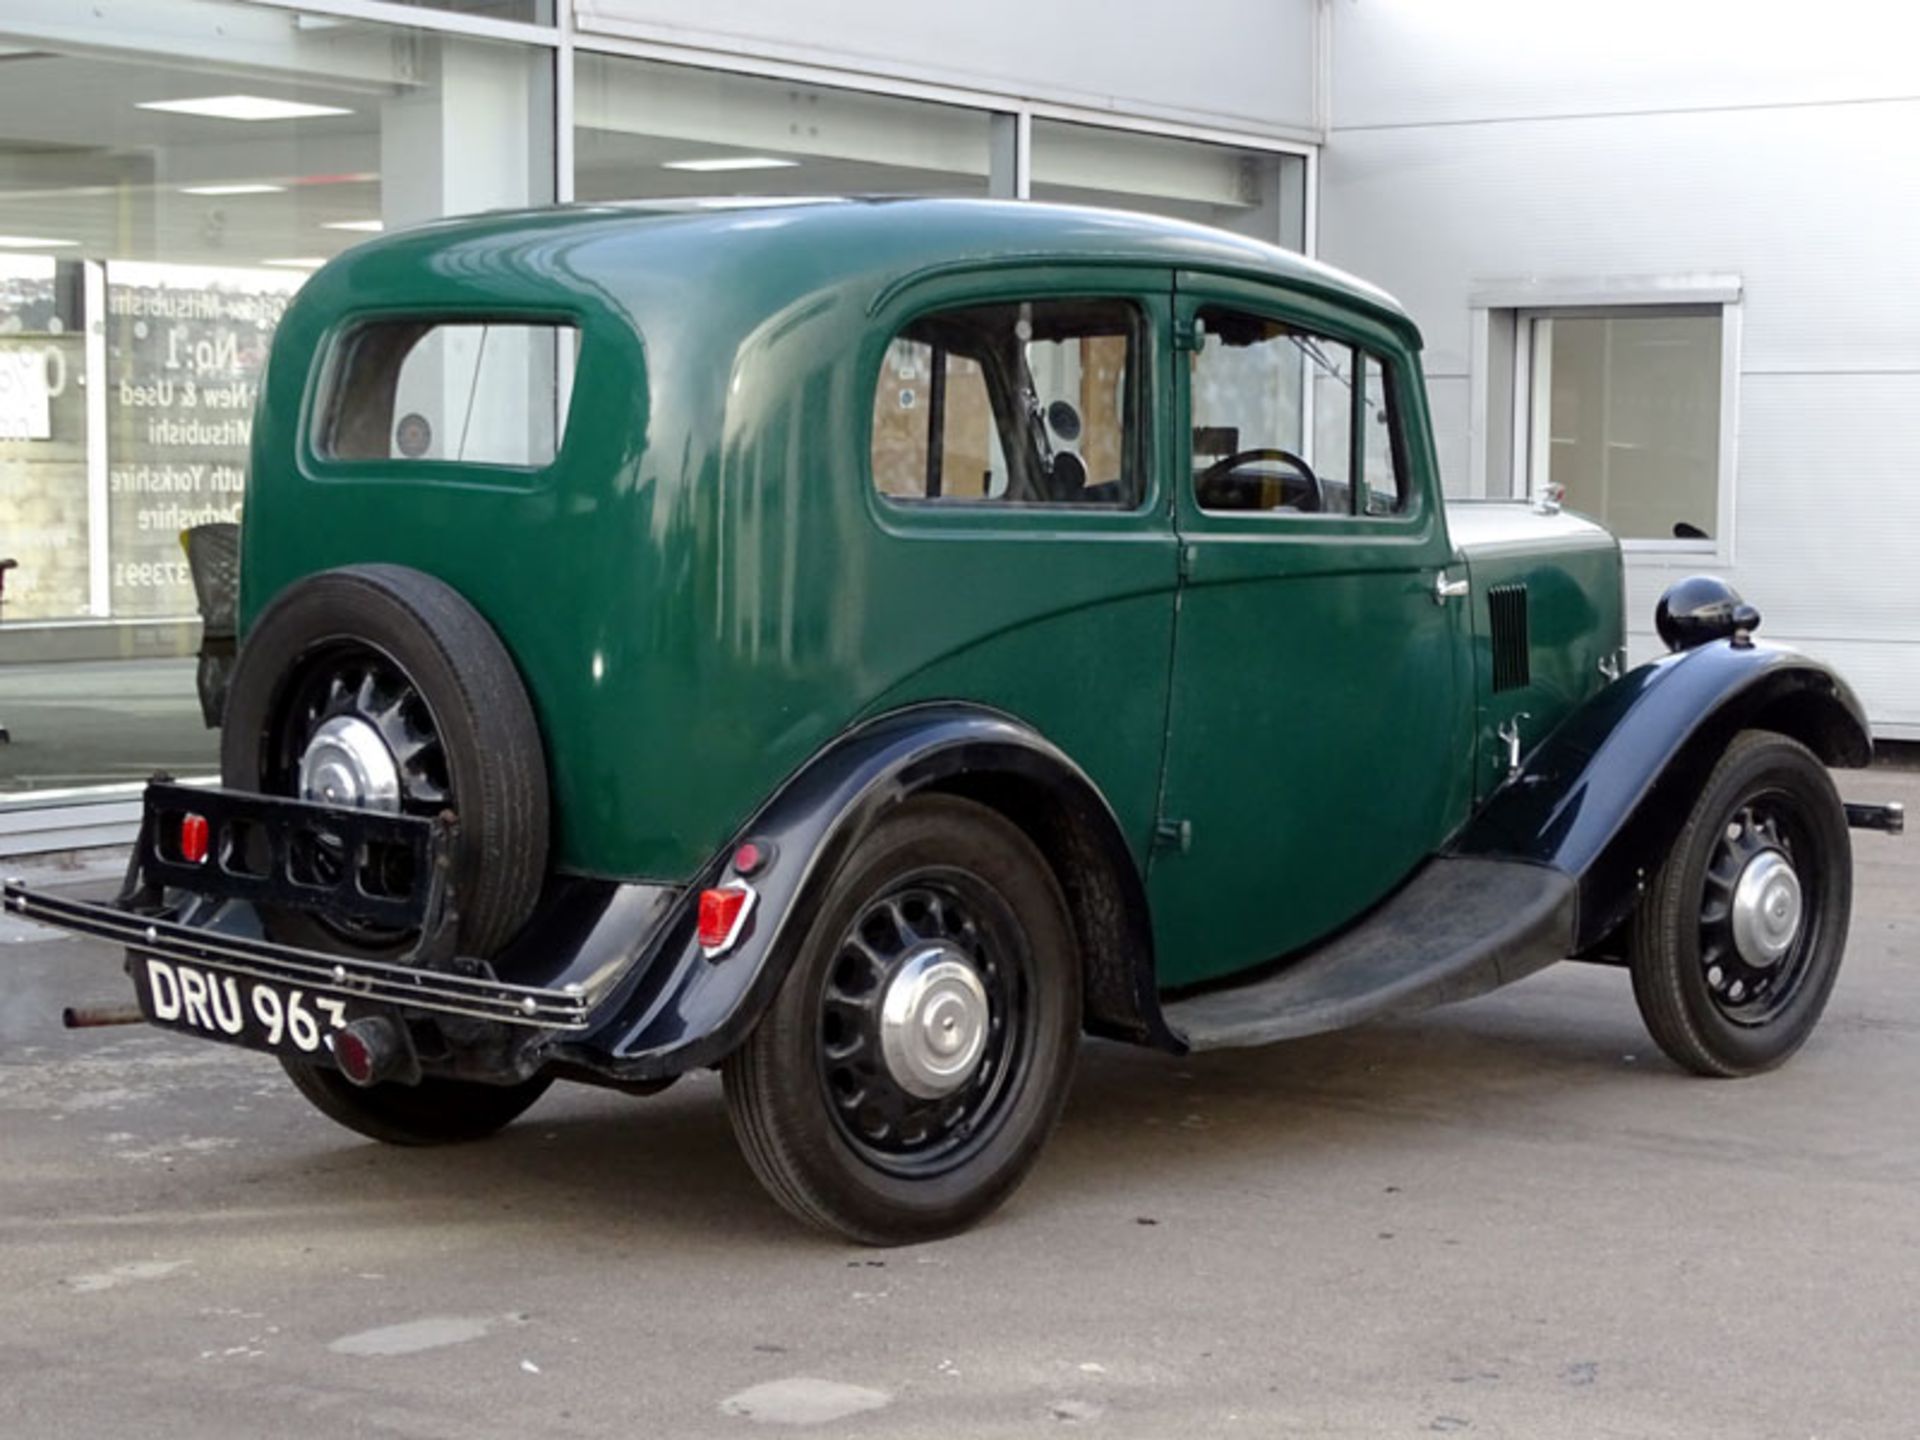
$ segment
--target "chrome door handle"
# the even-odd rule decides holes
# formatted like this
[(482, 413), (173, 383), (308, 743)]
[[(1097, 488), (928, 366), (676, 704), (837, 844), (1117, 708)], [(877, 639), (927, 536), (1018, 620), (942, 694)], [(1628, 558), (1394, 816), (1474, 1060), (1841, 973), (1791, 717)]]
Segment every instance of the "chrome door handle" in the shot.
[(1441, 569), (1435, 576), (1432, 593), (1435, 605), (1444, 605), (1449, 598), (1465, 597), (1469, 592), (1470, 584), (1469, 579), (1449, 580), (1446, 570)]

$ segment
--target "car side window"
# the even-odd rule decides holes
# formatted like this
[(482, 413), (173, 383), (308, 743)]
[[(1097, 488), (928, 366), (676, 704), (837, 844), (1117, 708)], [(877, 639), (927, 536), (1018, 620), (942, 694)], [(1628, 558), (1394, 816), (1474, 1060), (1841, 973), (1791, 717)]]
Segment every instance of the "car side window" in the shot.
[(1395, 399), (1386, 369), (1378, 358), (1368, 353), (1363, 358), (1361, 391), (1365, 494), (1362, 511), (1371, 517), (1404, 514), (1408, 505), (1406, 478), (1401, 465), (1398, 438), (1400, 431)]
[(997, 303), (942, 310), (912, 322), (890, 342), (877, 379), (871, 453), (873, 482), (879, 493), (895, 501), (1134, 508), (1145, 494), (1138, 395), (1142, 318), (1137, 306), (1122, 300), (1069, 298)]
[(1200, 509), (1214, 513), (1266, 513), (1305, 516), (1387, 515), (1403, 511), (1405, 500), (1393, 436), (1393, 417), (1382, 361), (1353, 345), (1274, 318), (1209, 305), (1198, 312), (1201, 344), (1189, 362), (1193, 490)]

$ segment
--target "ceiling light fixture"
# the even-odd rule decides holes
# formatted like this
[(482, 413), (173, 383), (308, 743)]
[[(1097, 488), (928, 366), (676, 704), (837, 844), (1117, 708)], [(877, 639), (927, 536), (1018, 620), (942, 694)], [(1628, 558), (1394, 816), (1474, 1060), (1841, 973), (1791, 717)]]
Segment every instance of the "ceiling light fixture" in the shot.
[(80, 243), (75, 240), (43, 237), (8, 235), (0, 235), (0, 249), (32, 250), (73, 247)]
[(136, 108), (208, 118), (251, 122), (310, 118), (353, 114), (350, 109), (243, 94), (230, 94), (138, 103)]
[(378, 219), (364, 219), (332, 222), (323, 222), (323, 228), (333, 230), (366, 233), (381, 233), (384, 229), (384, 222)]
[(787, 168), (795, 167), (799, 162), (788, 159), (764, 156), (742, 155), (680, 160), (664, 162), (662, 168), (685, 171), (707, 173)]
[(180, 187), (180, 193), (197, 196), (218, 197), (282, 193), (287, 189), (284, 185), (265, 183), (234, 183)]

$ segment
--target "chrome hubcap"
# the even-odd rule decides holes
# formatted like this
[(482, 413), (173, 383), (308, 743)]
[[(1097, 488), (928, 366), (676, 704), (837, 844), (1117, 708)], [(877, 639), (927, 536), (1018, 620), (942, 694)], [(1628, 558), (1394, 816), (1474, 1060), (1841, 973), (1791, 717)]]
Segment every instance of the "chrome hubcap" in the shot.
[(1768, 849), (1750, 859), (1742, 870), (1733, 890), (1730, 921), (1735, 946), (1741, 958), (1755, 968), (1771, 967), (1789, 952), (1800, 930), (1804, 906), (1801, 885), (1790, 861), (1779, 851)]
[(920, 1099), (937, 1099), (958, 1090), (968, 1081), (981, 1059), (987, 1041), (990, 1010), (987, 992), (971, 959), (957, 947), (938, 942), (914, 953), (901, 965), (887, 985), (879, 1012), (881, 1048), (888, 1074), (901, 1089)]
[(403, 796), (399, 766), (377, 727), (358, 716), (334, 716), (319, 726), (306, 744), (299, 763), (298, 782), (302, 799), (329, 805), (399, 813)]

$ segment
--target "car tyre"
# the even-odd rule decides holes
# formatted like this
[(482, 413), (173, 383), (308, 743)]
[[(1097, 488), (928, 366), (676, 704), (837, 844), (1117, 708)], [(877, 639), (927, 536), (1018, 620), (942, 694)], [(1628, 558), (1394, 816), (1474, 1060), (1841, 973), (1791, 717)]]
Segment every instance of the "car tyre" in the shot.
[(804, 1222), (860, 1243), (887, 1246), (931, 1239), (961, 1230), (997, 1208), (1024, 1178), (1058, 1119), (1070, 1085), (1079, 1034), (1081, 982), (1072, 921), (1054, 873), (1027, 835), (997, 812), (961, 798), (936, 795), (906, 799), (860, 839), (830, 882), (769, 1009), (722, 1070), (729, 1115), (750, 1167), (777, 1201)]
[[(549, 843), (549, 799), (543, 748), (533, 709), (509, 653), (486, 620), (451, 585), (421, 572), (393, 565), (360, 565), (321, 572), (290, 585), (265, 608), (248, 632), (231, 680), (222, 740), (223, 783), (233, 789), (297, 796), (297, 766), (318, 722), (341, 717), (367, 724), (394, 757), (402, 813), (432, 815), (451, 808), (460, 820), (451, 869), (461, 953), (486, 958), (502, 947), (530, 915), (543, 882)], [(392, 954), (406, 938), (356, 931), (291, 910), (268, 915), (270, 933), (284, 943)]]
[(1851, 901), (1851, 849), (1844, 809), (1825, 766), (1804, 746), (1780, 734), (1749, 730), (1735, 737), (1713, 771), (1643, 900), (1632, 930), (1629, 959), (1636, 1002), (1653, 1038), (1675, 1063), (1705, 1077), (1739, 1077), (1774, 1068), (1798, 1050), (1813, 1030), (1829, 998), (1845, 949)]

